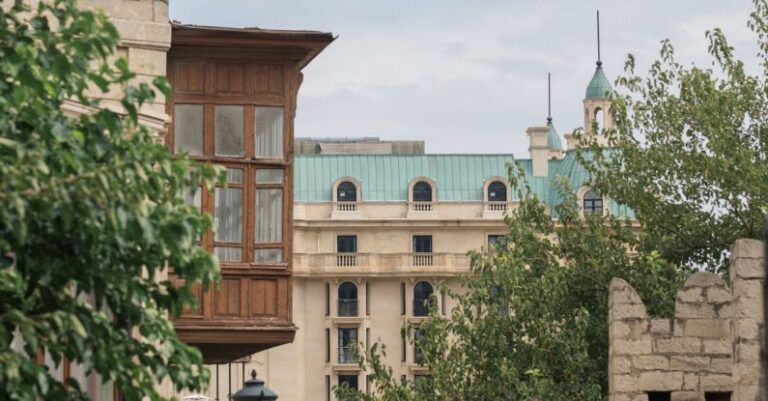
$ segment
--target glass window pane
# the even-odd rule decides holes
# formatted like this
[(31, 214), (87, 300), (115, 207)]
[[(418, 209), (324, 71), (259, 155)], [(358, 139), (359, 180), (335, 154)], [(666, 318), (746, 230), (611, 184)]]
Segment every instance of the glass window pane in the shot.
[(242, 203), (242, 189), (236, 188), (216, 188), (215, 195), (215, 202), (214, 225), (215, 231), (214, 240), (218, 242), (240, 243), (242, 236), (242, 220), (243, 216)]
[(203, 106), (199, 105), (179, 104), (174, 106), (174, 151), (177, 153), (186, 152), (192, 155), (203, 155)]
[(193, 188), (183, 189), (183, 199), (185, 204), (191, 206), (195, 207), (196, 209), (201, 210), (201, 194), (202, 190), (198, 187)]
[(242, 251), (240, 248), (220, 247), (214, 247), (214, 253), (221, 262), (238, 262), (242, 261)]
[(254, 260), (257, 262), (267, 262), (265, 263), (274, 262), (283, 262), (283, 256), (282, 249), (254, 249)]
[(256, 192), (256, 221), (255, 228), (256, 242), (267, 243), (282, 242), (282, 189), (258, 189)]
[(227, 168), (228, 174), (228, 175), (227, 179), (229, 183), (236, 184), (242, 184), (243, 182), (243, 172), (241, 169), (237, 169), (229, 168), (228, 170)]
[(244, 156), (244, 110), (243, 106), (234, 106), (229, 105), (225, 106), (215, 106), (215, 154), (218, 156)]
[(255, 157), (277, 158), (281, 159), (284, 157), (283, 146), (283, 109), (276, 107), (256, 107), (255, 140)]
[(283, 170), (277, 169), (262, 169), (256, 171), (256, 182), (260, 184), (283, 184)]

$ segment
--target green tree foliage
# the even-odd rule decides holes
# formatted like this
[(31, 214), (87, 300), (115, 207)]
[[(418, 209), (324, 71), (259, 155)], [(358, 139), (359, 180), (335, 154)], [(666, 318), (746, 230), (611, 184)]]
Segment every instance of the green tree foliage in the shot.
[(614, 201), (628, 206), (636, 212), (636, 221), (598, 215), (580, 216), (572, 188), (560, 187), (564, 200), (555, 210), (558, 220), (554, 221), (545, 206), (530, 193), (520, 172), (510, 174), (521, 198), (518, 208), (507, 214), (507, 246), (471, 255), (471, 273), (462, 280), (462, 291), (451, 295), (458, 303), (448, 318), (434, 312), (418, 326), (421, 335), (416, 338), (413, 327), (404, 327), (404, 335), (421, 351), (432, 380), (400, 381), (383, 362), (384, 346), (378, 343), (360, 355), (360, 363), (368, 370), (377, 390), (369, 396), (337, 388), (339, 394), (365, 400), (604, 400), (607, 395), (607, 329), (608, 285), (613, 277), (622, 277), (636, 288), (652, 315), (671, 315), (676, 290), (692, 267), (725, 272), (727, 251), (736, 238), (759, 238), (763, 216), (768, 209), (768, 120), (768, 1), (757, 0), (749, 24), (758, 37), (760, 74), (750, 76), (719, 29), (706, 32), (714, 68), (684, 66), (675, 60), (672, 45), (663, 40), (659, 60), (653, 63), (646, 77), (635, 76), (632, 56), (627, 61), (627, 76), (619, 79), (611, 112), (616, 122), (615, 130), (600, 133), (609, 137), (609, 148), (600, 148), (596, 142), (579, 150), (579, 159), (593, 176), (592, 186)]
[[(45, 352), (51, 366), (69, 363), (116, 385), (125, 400), (162, 399), (157, 391), (160, 380), (170, 380), (177, 388), (198, 389), (209, 380), (199, 351), (179, 341), (169, 319), (194, 302), (190, 287), (195, 281), (207, 286), (218, 278), (216, 259), (198, 245), (198, 238), (210, 225), (210, 220), (182, 202), (183, 191), (214, 183), (220, 172), (212, 167), (202, 167), (182, 157), (174, 159), (138, 121), (138, 111), (142, 104), (152, 100), (155, 92), (147, 85), (127, 86), (132, 76), (125, 60), (110, 61), (118, 40), (117, 32), (102, 14), (78, 10), (74, 0), (51, 0), (31, 10), (20, 0), (0, 12), (0, 400), (87, 400), (77, 381), (59, 382), (47, 366), (35, 360)], [(97, 102), (86, 97), (86, 89), (104, 91), (117, 86), (123, 88), (123, 115), (100, 108)], [(61, 107), (67, 98), (94, 109), (93, 114), (66, 116)], [(178, 289), (166, 277), (170, 265), (186, 284)], [(165, 80), (155, 80), (157, 87), (169, 94)]]
[(757, 0), (748, 24), (756, 35), (759, 51), (755, 65), (760, 66), (757, 75), (747, 74), (744, 61), (738, 60), (720, 29), (706, 32), (712, 63), (712, 68), (687, 67), (676, 60), (671, 42), (663, 40), (660, 59), (653, 64), (645, 77), (635, 75), (635, 59), (629, 55), (626, 65), (626, 76), (620, 77), (611, 112), (616, 120), (615, 130), (607, 133), (611, 147), (620, 150), (609, 155), (594, 146), (595, 161), (586, 165), (593, 175), (597, 186), (604, 194), (634, 209), (643, 225), (643, 249), (657, 249), (669, 261), (726, 272), (728, 249), (737, 238), (760, 238), (763, 217), (768, 210), (768, 58), (768, 2)]

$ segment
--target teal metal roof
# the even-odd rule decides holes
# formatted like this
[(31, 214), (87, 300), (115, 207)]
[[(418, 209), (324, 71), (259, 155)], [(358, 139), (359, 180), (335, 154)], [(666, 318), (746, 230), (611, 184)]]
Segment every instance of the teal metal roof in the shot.
[(547, 127), (548, 127), (547, 140), (547, 145), (549, 149), (554, 150), (563, 150), (563, 147), (561, 139), (554, 126), (552, 122), (551, 118), (548, 118)]
[[(489, 179), (495, 177), (507, 177), (507, 164), (515, 160), (512, 154), (437, 154), (415, 155), (384, 155), (362, 154), (358, 155), (296, 155), (294, 166), (294, 198), (295, 202), (318, 203), (331, 201), (334, 182), (343, 177), (354, 177), (361, 185), (361, 201), (390, 202), (404, 202), (408, 200), (407, 188), (416, 177), (427, 177), (436, 183), (436, 200), (443, 202), (478, 202), (483, 200), (483, 185)], [(572, 189), (577, 190), (589, 181), (589, 175), (576, 158), (576, 151), (568, 151), (562, 160), (553, 159), (548, 162), (549, 175), (545, 177), (533, 177), (531, 159), (517, 160), (522, 166), (533, 193), (551, 207), (559, 202), (560, 198), (555, 186), (560, 177), (566, 177)], [(609, 206), (613, 215), (630, 216), (631, 210), (611, 202)]]
[(586, 90), (585, 98), (606, 98), (612, 89), (610, 82), (605, 75), (601, 66), (598, 66)]

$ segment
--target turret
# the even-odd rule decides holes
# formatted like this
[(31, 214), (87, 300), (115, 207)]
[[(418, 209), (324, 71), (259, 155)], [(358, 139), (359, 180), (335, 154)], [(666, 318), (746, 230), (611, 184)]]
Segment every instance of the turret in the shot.
[(553, 158), (559, 158), (563, 156), (563, 147), (561, 139), (554, 126), (551, 111), (551, 77), (548, 73), (548, 113), (546, 126), (542, 127), (529, 127), (526, 131), (529, 137), (530, 144), (529, 149), (532, 161), (533, 177), (542, 177), (548, 175), (548, 161)]

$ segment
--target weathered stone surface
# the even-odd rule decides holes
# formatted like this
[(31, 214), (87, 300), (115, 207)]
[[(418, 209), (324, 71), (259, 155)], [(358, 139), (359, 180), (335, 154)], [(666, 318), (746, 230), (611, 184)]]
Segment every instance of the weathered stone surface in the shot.
[(632, 361), (632, 365), (633, 369), (638, 370), (665, 370), (669, 369), (669, 360), (667, 357), (659, 355), (642, 355), (633, 357)]
[(732, 319), (733, 315), (733, 303), (725, 303), (727, 304), (722, 304), (716, 308), (717, 317), (723, 319)]
[(618, 339), (613, 342), (612, 348), (616, 355), (635, 355), (650, 354), (652, 350), (652, 344), (650, 339), (640, 340), (626, 340)]
[(765, 277), (764, 260), (763, 258), (740, 258), (731, 264), (731, 270), (734, 275), (733, 277), (748, 279), (761, 279)]
[(690, 319), (685, 322), (684, 329), (684, 335), (692, 337), (723, 338), (730, 338), (731, 332), (730, 321), (722, 319)]
[(699, 287), (692, 287), (692, 288), (678, 292), (677, 296), (678, 300), (688, 303), (696, 303), (704, 301), (703, 288)]
[(681, 390), (683, 383), (683, 372), (678, 372), (651, 371), (653, 372), (644, 372), (639, 374), (638, 386), (640, 391), (668, 391)]
[(671, 319), (652, 319), (650, 322), (650, 331), (653, 336), (663, 337), (667, 337), (671, 336)]
[(700, 383), (700, 388), (705, 389), (730, 389), (732, 384), (732, 379), (731, 375), (719, 374), (706, 374), (699, 377)]
[(737, 239), (731, 247), (731, 261), (745, 257), (750, 258), (758, 258), (765, 257), (765, 246), (763, 242), (755, 239)]
[(687, 289), (693, 287), (711, 287), (715, 286), (726, 287), (722, 279), (715, 274), (708, 272), (704, 272), (700, 271), (695, 273), (688, 278), (683, 285), (683, 289)]
[(631, 373), (631, 362), (629, 358), (625, 357), (613, 357), (610, 362), (610, 366), (611, 374), (616, 374)]
[(642, 304), (642, 301), (634, 288), (624, 280), (620, 278), (613, 278), (610, 284), (609, 291), (609, 307), (618, 304)]
[(717, 354), (721, 355), (726, 354), (731, 355), (733, 346), (732, 343), (729, 338), (729, 340), (703, 340), (704, 353), (712, 355), (712, 354), (717, 355)]
[(699, 378), (698, 374), (694, 373), (686, 373), (684, 374), (683, 385), (683, 389), (686, 390), (697, 390), (699, 386)]
[(634, 397), (633, 396), (632, 401), (648, 401), (648, 397), (646, 393), (642, 393), (638, 394)]
[(753, 344), (747, 344), (743, 343), (738, 345), (736, 348), (736, 356), (735, 360), (740, 363), (749, 362), (755, 362), (759, 361), (760, 351), (760, 347), (759, 343), (755, 341)]
[(698, 353), (702, 349), (700, 339), (680, 337), (674, 337), (669, 339), (659, 339), (655, 341), (655, 352), (662, 353), (672, 353), (676, 354), (689, 353)]
[(751, 302), (761, 299), (762, 293), (762, 284), (760, 280), (733, 279), (733, 289), (734, 297), (737, 303)]
[(671, 393), (671, 401), (698, 401), (698, 392), (694, 391), (675, 391)]
[(675, 306), (675, 317), (679, 319), (696, 318), (713, 318), (717, 317), (715, 305), (702, 303), (683, 303), (678, 301)]
[(609, 312), (610, 316), (609, 317), (611, 321), (617, 320), (632, 319), (645, 319), (647, 316), (645, 306), (641, 304), (617, 304), (610, 308)]
[(732, 374), (733, 359), (729, 357), (717, 357), (712, 358), (711, 362), (710, 373), (719, 373)]
[(705, 372), (709, 370), (710, 366), (710, 358), (703, 356), (671, 356), (669, 363), (670, 370), (674, 370), (688, 372)]
[(638, 378), (633, 375), (617, 375), (612, 377), (612, 381), (613, 387), (610, 391), (617, 392), (636, 392), (638, 389)]
[(611, 323), (610, 328), (610, 332), (611, 336), (615, 339), (626, 338), (630, 338), (630, 328), (628, 324), (622, 321), (616, 321)]
[(732, 297), (731, 293), (728, 289), (719, 287), (713, 287), (708, 289), (706, 295), (708, 302), (715, 303), (727, 303), (732, 301)]
[(744, 318), (745, 319), (740, 319), (735, 322), (734, 333), (735, 331), (735, 337), (741, 339), (758, 339), (760, 334), (759, 329), (759, 325), (758, 321), (754, 319)]

